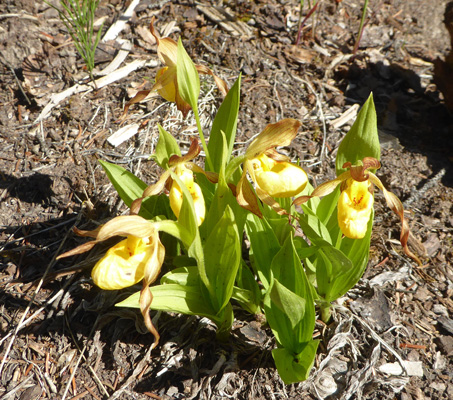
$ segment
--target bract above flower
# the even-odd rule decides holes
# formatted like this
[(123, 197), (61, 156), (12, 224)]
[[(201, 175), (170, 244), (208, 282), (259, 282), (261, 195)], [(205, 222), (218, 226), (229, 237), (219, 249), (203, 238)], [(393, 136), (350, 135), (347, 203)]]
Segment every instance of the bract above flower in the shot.
[[(157, 43), (157, 49), (158, 57), (165, 66), (158, 70), (153, 87), (149, 90), (140, 91), (130, 100), (126, 104), (122, 115), (118, 121), (123, 121), (130, 106), (146, 99), (152, 92), (157, 91), (165, 100), (176, 103), (178, 110), (182, 111), (184, 118), (191, 109), (191, 107), (187, 102), (183, 100), (179, 93), (177, 77), (177, 50), (178, 46), (176, 41), (168, 37), (160, 38), (154, 28), (154, 22), (155, 18), (153, 16), (150, 26), (150, 31)], [(222, 94), (226, 95), (228, 91), (227, 83), (215, 75), (208, 67), (201, 65), (195, 65), (197, 71), (201, 74), (211, 75)]]
[(302, 204), (313, 197), (320, 197), (325, 196), (333, 192), (338, 185), (341, 184), (341, 192), (338, 203), (338, 224), (343, 234), (347, 237), (354, 239), (360, 239), (365, 236), (374, 200), (373, 189), (375, 185), (382, 190), (388, 206), (399, 216), (402, 225), (400, 237), (400, 241), (406, 254), (411, 258), (421, 264), (417, 256), (410, 251), (408, 247), (409, 227), (404, 215), (404, 209), (402, 204), (398, 197), (386, 189), (378, 177), (369, 170), (379, 169), (381, 165), (377, 159), (370, 157), (365, 157), (359, 164), (353, 166), (350, 162), (346, 162), (342, 167), (348, 170), (332, 180), (325, 182), (314, 189), (310, 196), (302, 196), (294, 200), (294, 204), (298, 205)]
[(256, 186), (256, 193), (259, 199), (280, 213), (284, 212), (272, 197), (286, 198), (296, 196), (304, 189), (308, 181), (307, 175), (303, 169), (296, 165), (290, 163), (287, 157), (275, 151), (276, 146), (288, 146), (296, 135), (301, 123), (293, 119), (285, 119), (274, 124), (269, 124), (250, 145), (245, 154), (245, 160), (243, 164), (243, 173), (237, 187), (236, 196), (239, 204), (260, 217), (261, 212), (256, 198), (247, 179), (247, 172)]

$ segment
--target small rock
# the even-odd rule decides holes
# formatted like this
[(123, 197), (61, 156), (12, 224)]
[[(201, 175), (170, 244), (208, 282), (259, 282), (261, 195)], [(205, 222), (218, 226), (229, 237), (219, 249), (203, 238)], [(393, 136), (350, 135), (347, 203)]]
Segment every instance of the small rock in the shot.
[(430, 387), (439, 392), (444, 392), (446, 388), (446, 387), (445, 383), (436, 381), (432, 381), (434, 382), (431, 382)]
[(431, 300), (433, 297), (433, 295), (429, 290), (422, 286), (419, 286), (417, 290), (416, 290), (413, 297), (422, 302), (426, 302), (427, 300)]
[(438, 338), (438, 342), (440, 349), (442, 353), (449, 357), (453, 355), (453, 337), (451, 336), (445, 336), (443, 335)]
[(439, 317), (437, 321), (442, 327), (444, 329), (448, 332), (453, 335), (453, 320), (447, 317), (442, 316), (440, 317)]

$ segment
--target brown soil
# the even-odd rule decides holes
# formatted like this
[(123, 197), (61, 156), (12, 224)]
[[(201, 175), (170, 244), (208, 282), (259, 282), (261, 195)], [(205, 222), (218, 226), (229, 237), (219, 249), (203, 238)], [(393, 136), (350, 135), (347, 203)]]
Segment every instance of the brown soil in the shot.
[[(151, 184), (159, 172), (149, 157), (158, 138), (157, 122), (178, 137), (183, 147), (195, 131), (191, 116), (185, 121), (176, 109), (158, 97), (132, 108), (125, 124), (139, 123), (139, 133), (115, 148), (106, 141), (120, 127), (116, 122), (133, 89), (155, 76), (158, 66), (141, 68), (102, 89), (72, 95), (52, 109), (40, 123), (35, 122), (53, 94), (59, 93), (86, 78), (83, 64), (55, 12), (38, 0), (9, 0), (0, 3), (0, 233), (2, 256), (0, 263), (0, 360), (2, 364), (0, 391), (1, 399), (79, 398), (166, 399), (315, 399), (325, 397), (328, 383), (336, 385), (335, 399), (453, 399), (453, 271), (452, 267), (453, 223), (453, 119), (445, 104), (453, 78), (453, 65), (444, 62), (452, 44), (443, 21), (447, 0), (371, 0), (365, 30), (356, 56), (351, 58), (359, 26), (362, 2), (325, 0), (305, 23), (300, 43), (294, 48), (299, 14), (298, 0), (228, 0), (219, 3), (245, 31), (238, 36), (209, 18), (191, 1), (142, 0), (120, 37), (134, 43), (125, 64), (137, 59), (157, 60), (156, 49), (147, 31), (151, 17), (156, 15), (156, 28), (176, 39), (179, 35), (195, 62), (208, 65), (231, 86), (241, 71), (243, 80), (237, 152), (267, 124), (288, 117), (300, 119), (304, 126), (287, 154), (300, 159), (315, 183), (332, 177), (336, 148), (353, 120), (340, 127), (334, 121), (354, 104), (362, 104), (373, 91), (383, 149), (379, 177), (404, 203), (414, 237), (412, 244), (422, 243), (426, 251), (423, 268), (416, 267), (400, 250), (397, 218), (388, 212), (381, 196), (377, 195), (377, 220), (369, 266), (363, 280), (348, 294), (330, 326), (317, 326), (322, 341), (311, 378), (305, 383), (285, 386), (277, 375), (270, 352), (275, 345), (270, 330), (238, 309), (230, 342), (217, 343), (211, 323), (197, 318), (162, 313), (154, 316), (162, 336), (160, 346), (146, 358), (153, 337), (145, 332), (139, 313), (113, 307), (129, 293), (106, 293), (91, 285), (90, 271), (102, 248), (82, 257), (55, 261), (55, 257), (85, 240), (72, 235), (71, 226), (89, 230), (114, 215), (126, 212), (97, 161), (101, 159), (122, 165)], [(208, 125), (222, 98), (209, 79), (202, 79), (202, 119)], [(123, 14), (130, 1), (102, 1), (96, 16), (105, 18), (105, 30)], [(385, 364), (397, 362), (397, 358), (422, 364), (422, 373), (394, 375), (385, 371)], [(97, 56), (98, 71), (108, 65), (119, 49), (110, 42), (100, 47)]]

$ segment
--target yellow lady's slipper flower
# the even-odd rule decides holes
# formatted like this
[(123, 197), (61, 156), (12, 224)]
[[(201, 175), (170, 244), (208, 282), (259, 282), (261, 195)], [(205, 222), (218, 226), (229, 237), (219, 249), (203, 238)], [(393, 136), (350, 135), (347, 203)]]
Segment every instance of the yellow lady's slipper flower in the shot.
[(158, 237), (139, 238), (131, 235), (124, 240), (109, 249), (104, 257), (98, 261), (92, 271), (92, 278), (95, 285), (105, 290), (119, 290), (136, 284), (144, 279), (145, 273), (149, 268), (152, 275), (157, 277), (162, 263), (158, 256), (159, 255), (158, 248), (163, 247), (160, 242)]
[(140, 308), (147, 328), (155, 337), (154, 347), (158, 345), (159, 335), (153, 324), (149, 315), (149, 310), (152, 300), (152, 294), (149, 287), (158, 277), (165, 257), (165, 249), (159, 239), (159, 235), (156, 223), (145, 219), (137, 215), (130, 215), (113, 218), (99, 229), (92, 231), (81, 231), (76, 229), (76, 233), (82, 236), (92, 237), (96, 239), (86, 243), (59, 256), (61, 258), (83, 253), (91, 249), (95, 244), (115, 236), (123, 236), (127, 238), (111, 248), (106, 254), (95, 266), (92, 271), (93, 282), (102, 289), (109, 290), (116, 290), (131, 286), (141, 281), (143, 282), (140, 298)]
[(289, 158), (275, 151), (276, 146), (288, 146), (296, 135), (301, 123), (293, 119), (285, 119), (274, 124), (269, 124), (250, 145), (245, 154), (245, 160), (243, 164), (243, 173), (237, 187), (236, 196), (239, 204), (255, 214), (261, 216), (257, 200), (250, 187), (247, 177), (247, 172), (255, 184), (256, 193), (260, 200), (272, 207), (276, 212), (284, 213), (273, 197), (286, 198), (298, 195), (305, 187), (308, 181), (307, 175), (303, 169), (289, 162)]
[(303, 169), (291, 163), (282, 161), (276, 161), (264, 154), (263, 154), (251, 161), (254, 176), (256, 184), (264, 191), (273, 197), (283, 198), (292, 197), (300, 193), (305, 187), (307, 183), (307, 175)]
[(368, 222), (372, 211), (374, 200), (373, 194), (369, 191), (373, 189), (371, 182), (367, 181), (360, 182), (350, 178), (345, 181), (346, 187), (341, 193), (338, 202), (338, 222), (341, 230), (346, 237), (357, 239), (363, 238), (366, 234)]
[(360, 239), (365, 236), (374, 201), (374, 197), (373, 193), (374, 185), (382, 190), (388, 206), (399, 216), (402, 225), (400, 237), (400, 241), (406, 254), (420, 264), (421, 263), (417, 256), (410, 251), (407, 244), (410, 231), (408, 224), (404, 217), (404, 209), (402, 204), (398, 197), (386, 189), (380, 180), (370, 169), (375, 170), (380, 168), (381, 164), (377, 159), (370, 157), (365, 157), (360, 164), (354, 166), (349, 162), (345, 163), (342, 167), (348, 170), (340, 175), (335, 179), (324, 183), (320, 185), (314, 190), (310, 196), (302, 196), (294, 200), (294, 204), (299, 205), (314, 197), (321, 197), (330, 194), (340, 184), (341, 193), (338, 202), (338, 224), (343, 234), (347, 237), (354, 239)]
[(192, 139), (191, 145), (188, 151), (183, 157), (175, 154), (171, 156), (168, 162), (169, 167), (161, 176), (157, 183), (149, 186), (144, 191), (142, 196), (134, 201), (131, 206), (131, 213), (138, 214), (143, 199), (161, 193), (168, 184), (170, 185), (169, 199), (171, 208), (178, 219), (183, 201), (183, 193), (177, 182), (170, 177), (173, 172), (184, 184), (191, 195), (194, 205), (198, 226), (204, 221), (206, 211), (204, 200), (200, 186), (194, 180), (193, 172), (201, 173), (207, 177), (211, 182), (216, 183), (218, 179), (217, 173), (207, 172), (191, 161), (200, 153), (201, 149), (196, 139)]
[[(193, 199), (198, 226), (201, 225), (204, 220), (206, 211), (205, 204), (200, 186), (194, 182), (193, 172), (190, 169), (186, 168), (184, 164), (176, 165), (175, 172), (176, 174), (186, 186)], [(172, 210), (178, 219), (183, 201), (183, 193), (177, 182), (173, 181), (171, 187), (169, 195), (170, 205)]]
[[(153, 25), (155, 20), (153, 16), (150, 26), (150, 31), (157, 43), (157, 49), (158, 57), (165, 66), (158, 70), (153, 87), (149, 90), (139, 91), (131, 100), (126, 103), (123, 113), (119, 120), (123, 120), (127, 113), (129, 107), (134, 104), (146, 99), (152, 92), (157, 91), (165, 100), (176, 103), (178, 110), (182, 111), (184, 118), (192, 107), (180, 97), (178, 86), (177, 77), (177, 42), (168, 37), (160, 38), (157, 34)], [(208, 67), (201, 65), (195, 65), (198, 73), (211, 75), (220, 91), (226, 96), (228, 89), (226, 82), (214, 74)]]

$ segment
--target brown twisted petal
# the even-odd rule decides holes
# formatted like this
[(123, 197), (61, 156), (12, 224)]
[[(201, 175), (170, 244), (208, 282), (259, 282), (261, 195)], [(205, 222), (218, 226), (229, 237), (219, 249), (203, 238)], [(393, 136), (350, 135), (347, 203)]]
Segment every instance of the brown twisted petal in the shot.
[(156, 280), (160, 272), (162, 264), (163, 264), (165, 255), (165, 249), (160, 240), (158, 231), (154, 230), (150, 237), (154, 244), (152, 254), (150, 258), (151, 262), (145, 267), (142, 289), (140, 293), (140, 301), (139, 299), (140, 310), (144, 320), (145, 325), (150, 333), (152, 333), (155, 339), (152, 348), (155, 348), (158, 344), (160, 336), (153, 324), (150, 315), (150, 307), (152, 303), (153, 297), (151, 290), (149, 286)]
[(137, 215), (139, 212), (143, 201), (146, 197), (150, 197), (158, 194), (162, 192), (166, 186), (167, 181), (169, 180), (170, 174), (170, 169), (164, 172), (156, 183), (147, 187), (144, 191), (141, 197), (134, 200), (131, 205), (130, 210), (130, 215)]
[(122, 114), (115, 122), (118, 123), (123, 123), (126, 118), (127, 112), (131, 105), (138, 103), (146, 99), (152, 92), (152, 90), (143, 90), (138, 92), (137, 92), (135, 96), (126, 103)]
[(294, 205), (298, 205), (299, 206), (305, 203), (315, 196), (306, 195), (305, 195), (295, 198), (292, 204)]
[(175, 66), (177, 61), (177, 43), (172, 39), (167, 37), (165, 38), (160, 38), (156, 32), (154, 26), (155, 17), (153, 15), (150, 25), (150, 31), (156, 40), (158, 47), (158, 56), (160, 60), (168, 66)]
[(262, 214), (260, 210), (257, 198), (251, 187), (250, 183), (248, 182), (246, 174), (247, 166), (244, 166), (244, 171), (236, 187), (236, 198), (239, 205), (253, 213), (262, 219)]
[(157, 346), (159, 342), (160, 336), (153, 324), (150, 315), (150, 307), (152, 303), (153, 297), (150, 287), (146, 284), (143, 279), (143, 284), (142, 289), (140, 293), (140, 301), (139, 299), (140, 310), (144, 320), (145, 325), (150, 333), (152, 333), (154, 337), (154, 342), (151, 347), (153, 349)]
[(404, 251), (406, 255), (415, 261), (420, 265), (422, 264), (419, 258), (413, 253), (412, 253), (408, 247), (408, 240), (410, 232), (409, 226), (404, 216), (404, 208), (399, 198), (394, 194), (386, 189), (378, 177), (372, 173), (369, 173), (370, 177), (370, 181), (383, 191), (387, 204), (392, 211), (397, 214), (401, 221), (401, 225), (400, 241)]
[(376, 159), (372, 157), (365, 157), (362, 161), (362, 165), (352, 166), (353, 165), (349, 162), (344, 163), (343, 168), (348, 168), (350, 171), (351, 177), (358, 182), (362, 182), (369, 179), (369, 176), (367, 172), (368, 169), (379, 169), (381, 166), (380, 162)]
[(290, 157), (289, 157), (278, 152), (274, 149), (269, 149), (265, 151), (264, 154), (275, 161), (282, 162), (289, 162), (291, 161)]
[(77, 247), (59, 255), (56, 259), (58, 260), (59, 259), (67, 257), (84, 253), (92, 249), (98, 242), (99, 241), (96, 240), (88, 242), (78, 246)]
[(276, 212), (280, 215), (289, 215), (287, 211), (281, 208), (280, 204), (272, 197), (266, 192), (261, 189), (260, 189), (257, 185), (256, 190), (257, 195), (262, 202), (266, 204), (270, 207)]
[(322, 197), (327, 195), (333, 192), (340, 183), (342, 183), (351, 177), (350, 171), (346, 171), (341, 174), (336, 178), (332, 180), (325, 182), (318, 186), (314, 189), (311, 195), (304, 195), (297, 198), (293, 201), (293, 205), (301, 205), (309, 200), (314, 197)]
[(208, 67), (201, 65), (195, 65), (196, 68), (199, 73), (209, 75), (213, 77), (216, 84), (218, 88), (222, 93), (225, 97), (228, 92), (228, 87), (225, 81), (215, 75)]
[(144, 191), (143, 194), (143, 198), (152, 196), (156, 195), (160, 193), (164, 190), (166, 182), (170, 176), (170, 171), (172, 170), (168, 170), (164, 172), (156, 183), (147, 187)]
[(213, 183), (217, 183), (219, 175), (218, 174), (214, 172), (206, 171), (193, 162), (187, 162), (185, 165), (186, 167), (196, 173), (200, 173), (204, 175), (209, 181)]
[(181, 163), (184, 163), (193, 159), (198, 156), (201, 151), (201, 147), (200, 147), (197, 139), (195, 138), (191, 138), (191, 143), (190, 147), (188, 151), (185, 155), (181, 156), (175, 154), (170, 157), (168, 162), (169, 166), (174, 166)]
[(89, 237), (96, 238), (100, 229), (101, 229), (101, 226), (100, 226), (94, 230), (89, 231), (83, 230), (81, 230), (76, 227), (73, 228), (74, 233), (78, 235), (79, 236), (85, 237)]

